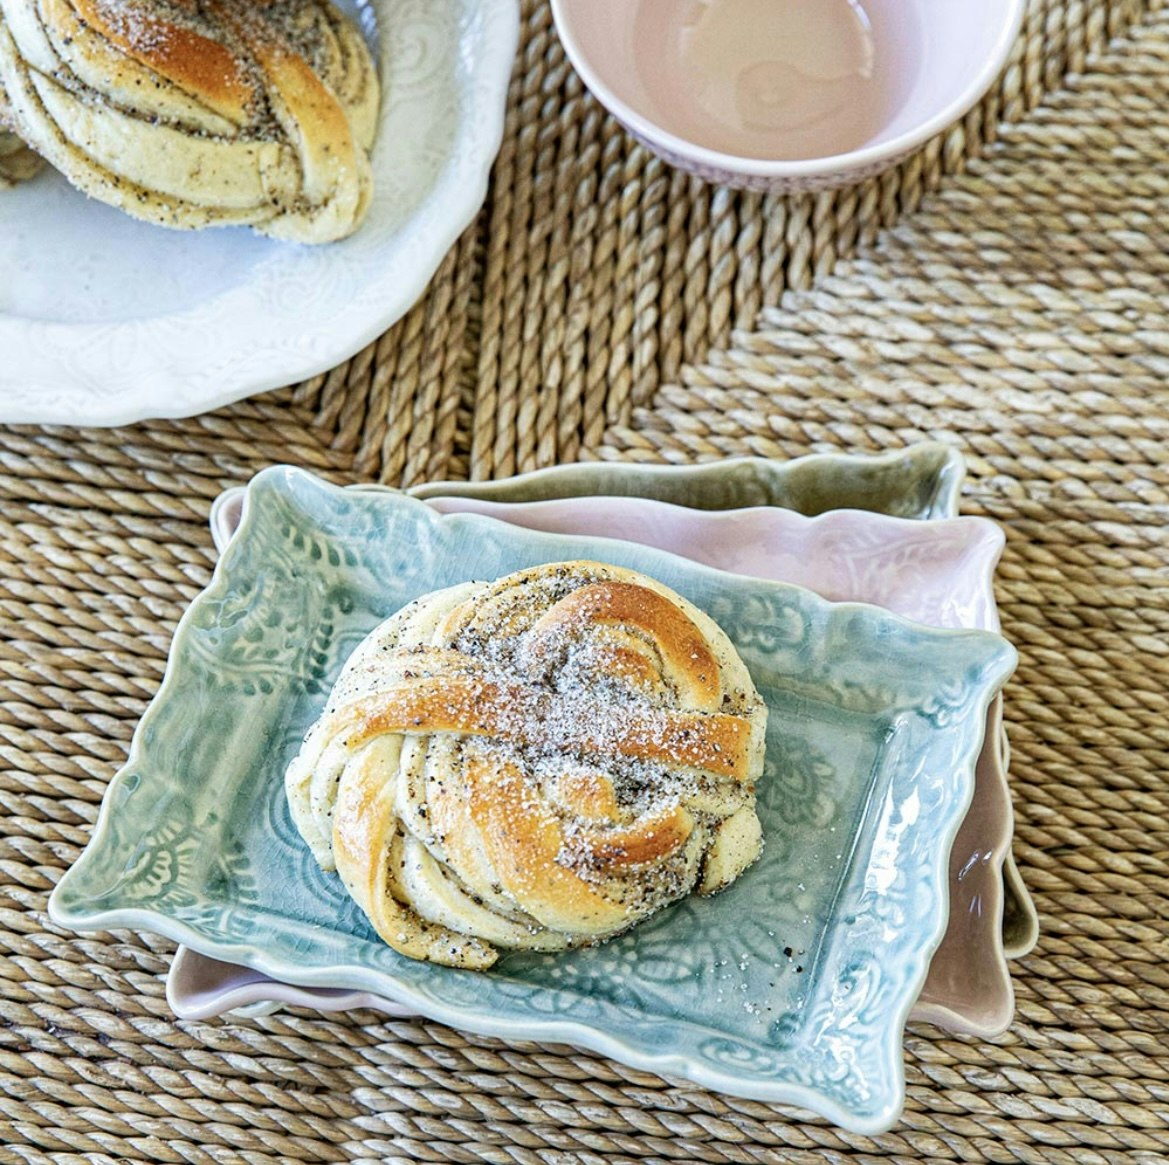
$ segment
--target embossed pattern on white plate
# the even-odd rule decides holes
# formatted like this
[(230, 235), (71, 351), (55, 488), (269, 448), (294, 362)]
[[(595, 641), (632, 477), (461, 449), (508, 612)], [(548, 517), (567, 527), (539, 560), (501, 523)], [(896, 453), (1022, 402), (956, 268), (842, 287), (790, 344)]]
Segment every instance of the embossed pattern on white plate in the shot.
[(314, 374), (347, 358), (407, 312), (481, 202), (502, 131), (503, 109), (518, 30), (518, 0), (370, 0), (376, 10), (383, 103), (373, 161), (376, 192), (367, 220), (353, 236), (336, 244), (310, 248), (258, 238), (243, 228), (174, 232), (139, 222), (80, 195), (52, 172), (7, 193), (0, 205), (0, 400), (0, 422), (118, 424), (150, 416), (188, 416)]

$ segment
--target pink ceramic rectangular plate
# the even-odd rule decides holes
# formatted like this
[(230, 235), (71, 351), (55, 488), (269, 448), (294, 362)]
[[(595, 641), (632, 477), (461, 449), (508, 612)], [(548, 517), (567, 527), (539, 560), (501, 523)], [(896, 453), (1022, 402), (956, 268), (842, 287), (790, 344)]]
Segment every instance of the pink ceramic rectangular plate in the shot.
[[(479, 513), (532, 529), (563, 533), (600, 534), (665, 549), (726, 570), (805, 586), (833, 601), (866, 601), (930, 626), (999, 630), (992, 581), (1004, 539), (997, 525), (975, 517), (923, 522), (858, 511), (832, 511), (815, 518), (772, 507), (710, 512), (634, 497), (585, 497), (526, 503), (501, 503), (468, 498), (440, 497), (428, 500), (438, 511)], [(977, 765), (974, 798), (950, 854), (950, 920), (911, 1018), (933, 1022), (951, 1031), (987, 1037), (1001, 1033), (1010, 1023), (1015, 1001), (1002, 943), (1003, 863), (1014, 831), (1003, 749), (1000, 697), (990, 707), (983, 751)], [(168, 999), (178, 1015), (198, 1019), (239, 1008), (302, 1005), (330, 1011), (370, 1005), (391, 1014), (404, 1014), (400, 1005), (361, 993), (294, 987), (180, 948), (168, 980)], [(238, 523), (242, 492), (228, 491), (212, 510), (213, 533), (222, 548)]]

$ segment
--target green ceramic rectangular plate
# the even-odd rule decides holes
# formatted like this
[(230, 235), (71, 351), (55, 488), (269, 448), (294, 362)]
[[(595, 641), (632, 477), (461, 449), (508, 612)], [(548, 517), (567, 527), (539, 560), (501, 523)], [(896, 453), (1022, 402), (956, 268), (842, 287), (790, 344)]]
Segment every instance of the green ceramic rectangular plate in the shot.
[(835, 509), (857, 509), (916, 519), (955, 517), (965, 469), (960, 453), (940, 442), (922, 442), (904, 449), (870, 455), (832, 453), (810, 454), (786, 461), (752, 456), (684, 466), (607, 462), (590, 462), (559, 465), (495, 481), (425, 483), (408, 491), (415, 497), (462, 496), (494, 501), (521, 502), (580, 496), (637, 496), (710, 510), (776, 505), (811, 517)]
[[(343, 491), (298, 470), (275, 467), (249, 485), (243, 521), (208, 586), (180, 622), (162, 687), (136, 733), (128, 762), (110, 785), (91, 843), (51, 896), (53, 919), (82, 930), (127, 926), (157, 931), (204, 953), (296, 984), (369, 990), (460, 1028), (504, 1037), (568, 1042), (729, 1093), (805, 1106), (857, 1132), (877, 1132), (895, 1122), (903, 1103), (902, 1029), (946, 920), (947, 857), (968, 801), (989, 702), (1015, 664), (1014, 649), (991, 633), (929, 630), (865, 605), (829, 604), (803, 589), (725, 574), (665, 553), (616, 541), (540, 534), (473, 516), (440, 517), (420, 502), (393, 492)], [(584, 557), (608, 561), (651, 574), (707, 610), (731, 635), (770, 708), (766, 769), (759, 786), (766, 841), (763, 857), (722, 895), (680, 903), (606, 945), (558, 955), (509, 954), (485, 974), (407, 961), (379, 941), (333, 875), (320, 872), (291, 824), (283, 792), (282, 774), (350, 651), (377, 622), (422, 593), (466, 579), (495, 577), (535, 563)]]

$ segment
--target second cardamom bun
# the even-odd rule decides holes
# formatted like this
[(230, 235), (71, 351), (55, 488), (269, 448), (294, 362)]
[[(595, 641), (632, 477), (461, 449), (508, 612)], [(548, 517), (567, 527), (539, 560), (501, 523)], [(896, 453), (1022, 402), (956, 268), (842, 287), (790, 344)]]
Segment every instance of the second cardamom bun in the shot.
[(0, 81), (11, 104), (11, 128), (81, 191), (139, 218), (175, 229), (244, 224), (277, 238), (317, 244), (342, 238), (361, 225), (373, 187), (368, 153), (373, 144), (379, 99), (377, 73), (359, 30), (327, 0), (0, 0)]

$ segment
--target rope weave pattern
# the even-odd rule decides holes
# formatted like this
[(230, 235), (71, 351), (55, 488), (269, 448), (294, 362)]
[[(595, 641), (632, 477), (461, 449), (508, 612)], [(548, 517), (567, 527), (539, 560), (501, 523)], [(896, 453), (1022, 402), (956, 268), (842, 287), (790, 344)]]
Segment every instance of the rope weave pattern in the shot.
[[(1169, 11), (1156, 0), (1035, 0), (1003, 79), (977, 110), (894, 172), (833, 196), (776, 198), (708, 188), (666, 167), (631, 142), (586, 93), (564, 60), (546, 6), (530, 0), (490, 199), (415, 309), (378, 341), (327, 375), (205, 416), (102, 431), (23, 427), (0, 435), (0, 1163), (490, 1162), (520, 1165), (974, 1161), (1147, 1165), (1169, 1160), (1169, 236), (1169, 112)], [(903, 1120), (885, 1136), (860, 1138), (774, 1106), (717, 1095), (563, 1047), (505, 1044), (420, 1021), (294, 1012), (253, 1020), (175, 1022), (162, 995), (172, 944), (149, 934), (72, 935), (46, 920), (47, 892), (87, 840), (103, 792), (161, 678), (175, 623), (214, 567), (206, 513), (219, 490), (274, 462), (295, 462), (337, 481), (490, 477), (577, 458), (684, 462), (749, 452), (785, 457), (816, 450), (898, 448), (929, 435), (957, 445), (971, 466), (962, 511), (996, 518), (1009, 538), (996, 586), (1006, 632), (1022, 653), (1007, 699), (1019, 861), (1044, 920), (1039, 948), (1014, 966), (1019, 1014), (1007, 1034), (987, 1043), (912, 1026), (905, 1037), (909, 1097)]]

